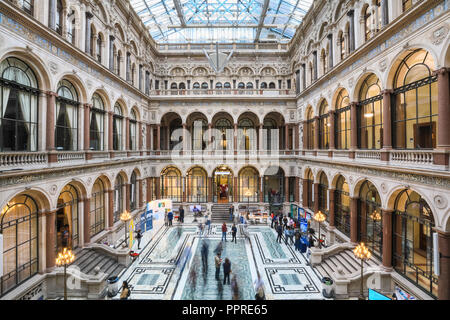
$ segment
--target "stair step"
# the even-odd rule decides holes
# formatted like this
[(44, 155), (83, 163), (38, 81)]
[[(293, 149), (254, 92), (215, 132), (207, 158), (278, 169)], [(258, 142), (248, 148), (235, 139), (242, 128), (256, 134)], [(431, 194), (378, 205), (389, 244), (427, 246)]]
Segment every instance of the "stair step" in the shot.
[(116, 263), (112, 263), (114, 264), (111, 264), (107, 270), (104, 272), (110, 276), (112, 276), (113, 271), (117, 268), (118, 264)]
[[(358, 265), (360, 268), (361, 263), (359, 259), (358, 261), (351, 250), (346, 250), (342, 253), (344, 254), (343, 257), (344, 257), (348, 260), (353, 262), (352, 263), (355, 265)], [(368, 264), (367, 261), (364, 261), (364, 267), (369, 267), (372, 266)], [(357, 271), (359, 269), (358, 267)]]
[(95, 260), (97, 262), (92, 264), (86, 269), (86, 273), (89, 274), (94, 270), (97, 266), (100, 267), (100, 271), (101, 270), (101, 266), (105, 264), (111, 258), (102, 255), (98, 255), (100, 256)]
[(81, 269), (83, 273), (89, 274), (95, 267), (96, 266), (102, 261), (103, 257), (103, 256), (96, 254), (90, 262), (82, 268)]
[(95, 253), (92, 251), (88, 249), (87, 248), (87, 252), (79, 261), (75, 261), (74, 264), (75, 265), (79, 267), (80, 269), (85, 266), (85, 265), (89, 263), (89, 261)]
[(110, 277), (118, 276), (120, 273), (124, 268), (124, 266), (117, 264), (115, 269), (109, 274), (109, 278)]
[(105, 273), (107, 273), (107, 270), (112, 266), (117, 263), (115, 260), (111, 259), (105, 263), (101, 268), (101, 271)]
[(357, 270), (355, 265), (352, 264), (346, 259), (339, 254), (335, 255), (337, 256), (334, 256), (340, 263), (346, 270), (347, 268), (348, 273), (352, 273)]

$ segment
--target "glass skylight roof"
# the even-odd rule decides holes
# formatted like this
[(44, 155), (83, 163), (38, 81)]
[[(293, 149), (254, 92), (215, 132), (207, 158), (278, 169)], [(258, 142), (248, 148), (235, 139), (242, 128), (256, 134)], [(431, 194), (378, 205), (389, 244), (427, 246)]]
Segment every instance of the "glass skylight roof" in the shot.
[(250, 43), (271, 40), (277, 40), (281, 42), (288, 42), (293, 36), (298, 26), (312, 4), (313, 0), (130, 0), (132, 6), (147, 27), (153, 39), (159, 43), (209, 43), (213, 42), (228, 43), (234, 42), (239, 43)]

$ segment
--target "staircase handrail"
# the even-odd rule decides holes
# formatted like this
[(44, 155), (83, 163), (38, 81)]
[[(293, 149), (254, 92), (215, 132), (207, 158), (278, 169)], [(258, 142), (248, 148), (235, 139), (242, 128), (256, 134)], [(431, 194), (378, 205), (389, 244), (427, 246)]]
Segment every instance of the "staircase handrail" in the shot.
[(100, 243), (92, 243), (88, 245), (87, 244), (87, 248), (92, 249), (96, 251), (100, 251), (113, 258), (114, 259), (116, 259), (118, 263), (123, 265), (127, 267), (131, 264), (131, 260), (129, 254), (130, 252), (129, 248), (118, 248), (116, 249), (104, 244)]
[(330, 256), (338, 253), (345, 250), (352, 249), (356, 246), (355, 245), (351, 243), (347, 242), (343, 243), (338, 243), (328, 247), (320, 249), (316, 247), (312, 247), (311, 250), (310, 263), (314, 266), (319, 264), (326, 258)]

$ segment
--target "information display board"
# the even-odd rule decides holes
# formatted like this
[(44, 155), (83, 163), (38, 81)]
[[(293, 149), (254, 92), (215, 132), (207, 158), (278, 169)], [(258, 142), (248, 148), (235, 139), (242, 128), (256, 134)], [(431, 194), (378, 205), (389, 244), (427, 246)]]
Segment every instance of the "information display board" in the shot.
[(145, 231), (148, 231), (152, 229), (153, 227), (153, 210), (151, 207), (151, 203), (147, 203), (146, 210), (146, 222)]
[(393, 300), (388, 297), (380, 293), (375, 290), (369, 288), (369, 296), (368, 300)]

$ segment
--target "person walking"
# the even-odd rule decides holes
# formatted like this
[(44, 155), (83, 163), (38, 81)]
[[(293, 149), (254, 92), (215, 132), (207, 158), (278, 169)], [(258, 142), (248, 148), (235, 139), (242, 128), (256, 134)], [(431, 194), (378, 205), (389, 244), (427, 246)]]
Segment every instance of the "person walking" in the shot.
[(277, 236), (277, 242), (281, 243), (282, 241), (282, 237), (283, 229), (281, 224), (278, 224), (277, 229), (278, 238)]
[(208, 235), (210, 233), (211, 229), (211, 213), (212, 212), (208, 211), (206, 217), (206, 221)]
[(184, 223), (184, 214), (185, 212), (183, 207), (181, 206), (180, 205), (179, 212), (179, 219), (180, 223)]
[(236, 239), (237, 229), (235, 222), (232, 227), (232, 242), (235, 241), (233, 242), (237, 243)]
[(258, 270), (257, 273), (257, 278), (255, 281), (255, 293), (256, 291), (255, 298), (257, 300), (265, 300), (264, 283), (260, 274)]
[(228, 230), (225, 221), (222, 226), (222, 240), (221, 240), (222, 242), (225, 238), (225, 242), (227, 242), (226, 237), (227, 230)]
[(232, 281), (231, 279), (232, 296), (233, 300), (240, 300), (239, 297), (239, 288), (238, 286), (236, 274), (233, 274)]
[(296, 252), (297, 251), (301, 251), (301, 243), (300, 238), (301, 240), (301, 236), (300, 232), (295, 232), (295, 241), (294, 243)]
[(168, 226), (168, 222), (169, 224), (168, 219), (168, 211), (166, 210), (164, 214), (164, 222), (165, 226)]
[(172, 226), (173, 214), (172, 210), (171, 209), (168, 213), (168, 220), (169, 224), (167, 225)]
[(231, 266), (231, 261), (227, 258), (226, 257), (224, 264), (223, 263), (224, 279), (223, 283), (225, 286), (228, 278), (228, 284), (230, 284), (230, 280)]
[(209, 247), (207, 242), (205, 241), (204, 240), (202, 246), (201, 251), (201, 255), (203, 268), (204, 272), (207, 272), (208, 266), (207, 258), (208, 256)]
[(138, 250), (140, 250), (140, 243), (142, 238), (142, 234), (141, 229), (138, 229), (136, 233), (136, 237), (138, 244)]
[(222, 263), (221, 254), (221, 252), (219, 251), (216, 256), (215, 259), (215, 263), (216, 271), (215, 276), (216, 280), (220, 281), (220, 277), (219, 279), (220, 273), (220, 267)]
[(230, 216), (230, 221), (232, 222), (234, 218), (234, 207), (235, 206), (231, 205), (229, 210)]
[(131, 292), (128, 284), (127, 281), (123, 281), (122, 287), (122, 291), (120, 295), (120, 300), (127, 300), (129, 297)]
[(275, 216), (272, 210), (271, 215), (271, 228), (274, 228), (274, 223), (275, 221), (274, 220)]
[(289, 233), (289, 228), (287, 228), (289, 227), (285, 228), (284, 232), (285, 240), (285, 244), (288, 245)]

